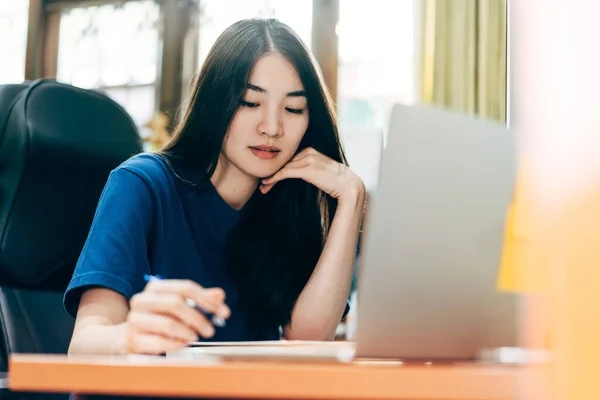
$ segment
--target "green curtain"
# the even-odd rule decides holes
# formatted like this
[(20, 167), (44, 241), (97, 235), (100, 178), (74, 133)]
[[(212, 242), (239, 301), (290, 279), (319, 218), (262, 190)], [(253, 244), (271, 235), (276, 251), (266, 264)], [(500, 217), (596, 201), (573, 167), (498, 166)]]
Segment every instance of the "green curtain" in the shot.
[(506, 121), (506, 101), (507, 75), (506, 0), (425, 0), (423, 43), (423, 67), (422, 98), (426, 102), (500, 121)]

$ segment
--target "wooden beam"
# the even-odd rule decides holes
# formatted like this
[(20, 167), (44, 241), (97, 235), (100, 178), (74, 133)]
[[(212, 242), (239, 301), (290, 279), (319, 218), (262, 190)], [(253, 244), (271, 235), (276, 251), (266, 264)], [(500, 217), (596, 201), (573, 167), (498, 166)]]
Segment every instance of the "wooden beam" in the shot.
[(338, 56), (338, 37), (336, 32), (336, 28), (339, 20), (339, 0), (313, 0), (312, 35), (312, 51), (322, 70), (325, 82), (331, 93), (334, 102), (337, 102)]
[(25, 80), (34, 80), (42, 78), (56, 78), (57, 70), (58, 48), (58, 39), (60, 28), (60, 12), (48, 12), (46, 9), (46, 2), (43, 0), (30, 0), (29, 5), (29, 18), (26, 49)]
[(178, 1), (160, 0), (163, 29), (163, 36), (160, 66), (159, 87), (157, 95), (158, 110), (168, 115), (171, 128), (178, 123), (180, 108), (187, 90), (188, 80), (189, 70), (195, 71), (198, 57), (188, 57), (185, 53), (190, 51), (190, 43), (194, 46), (198, 47), (198, 25), (195, 21), (195, 16), (198, 12), (198, 4), (196, 0)]
[(45, 15), (46, 24), (45, 25), (43, 45), (42, 72), (42, 77), (47, 78), (56, 79), (57, 75), (58, 59), (61, 12), (50, 12)]
[(25, 80), (33, 80), (43, 77), (43, 72), (42, 70), (43, 60), (44, 37), (46, 21), (44, 10), (44, 0), (29, 0), (29, 14), (26, 50), (25, 75)]

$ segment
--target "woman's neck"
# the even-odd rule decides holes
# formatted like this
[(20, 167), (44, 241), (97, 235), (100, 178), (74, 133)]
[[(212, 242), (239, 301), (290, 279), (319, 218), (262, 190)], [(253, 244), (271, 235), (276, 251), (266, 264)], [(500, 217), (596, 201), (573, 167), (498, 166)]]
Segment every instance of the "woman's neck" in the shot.
[(233, 208), (239, 210), (245, 205), (255, 191), (258, 185), (258, 179), (250, 176), (235, 166), (230, 163), (221, 155), (214, 172), (210, 179), (213, 185), (223, 200)]

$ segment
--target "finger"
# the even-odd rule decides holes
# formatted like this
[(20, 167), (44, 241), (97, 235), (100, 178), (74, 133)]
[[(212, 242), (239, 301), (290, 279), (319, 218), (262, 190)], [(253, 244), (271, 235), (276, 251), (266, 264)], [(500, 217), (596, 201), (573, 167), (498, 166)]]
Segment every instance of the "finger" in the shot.
[(170, 280), (162, 280), (150, 281), (147, 285), (145, 290), (150, 292), (161, 293), (177, 294), (183, 297), (189, 298), (196, 302), (200, 307), (206, 311), (213, 313), (227, 319), (230, 315), (230, 311), (225, 302), (225, 292), (219, 288), (213, 288), (207, 289), (190, 280)]
[(314, 172), (315, 167), (319, 165), (321, 160), (320, 154), (313, 149), (309, 149), (306, 153), (301, 153), (297, 156), (303, 156), (300, 158), (295, 158), (289, 162), (280, 170), (270, 177), (263, 179), (259, 188), (263, 194), (268, 193), (276, 183), (282, 180), (292, 178), (299, 178), (311, 183), (312, 181), (310, 177)]
[(310, 159), (307, 157), (300, 160), (291, 161), (287, 165), (272, 176), (268, 178), (262, 180), (260, 188), (259, 188), (263, 194), (267, 193), (273, 188), (275, 184), (285, 179), (295, 178), (306, 179), (306, 175), (301, 172), (301, 170), (307, 168), (310, 164)]
[(262, 194), (266, 194), (271, 190), (274, 185), (261, 185), (259, 188)]
[(128, 337), (127, 352), (131, 354), (139, 354), (160, 355), (172, 350), (177, 350), (186, 347), (186, 343), (170, 339), (166, 337), (158, 335), (142, 333), (133, 333)]
[(312, 156), (321, 155), (318, 151), (311, 147), (307, 147), (300, 152), (291, 159), (294, 160), (300, 160), (305, 158), (308, 156)]
[(283, 180), (297, 178), (307, 180), (307, 175), (305, 167), (297, 166), (292, 166), (281, 170), (270, 178), (263, 180), (260, 189), (263, 194), (267, 193), (273, 188), (275, 184)]
[(204, 315), (188, 305), (183, 297), (177, 294), (167, 293), (161, 293), (144, 292), (131, 298), (131, 312), (138, 312), (165, 315), (176, 318), (202, 336), (206, 338), (214, 336), (214, 328)]
[(266, 185), (270, 185), (278, 182), (285, 179), (296, 178), (304, 178), (305, 172), (309, 171), (304, 171), (311, 163), (308, 157), (300, 160), (291, 161), (287, 164), (281, 169), (271, 176), (262, 180), (262, 184)]
[(290, 169), (299, 168), (303, 168), (308, 167), (313, 164), (317, 161), (315, 156), (313, 155), (307, 155), (302, 158), (298, 159), (295, 159), (287, 163), (280, 171), (286, 168), (292, 168)]
[(165, 315), (145, 313), (143, 312), (130, 312), (128, 316), (128, 322), (131, 330), (141, 333), (148, 333), (161, 335), (171, 339), (186, 343), (198, 340), (198, 336), (196, 332), (189, 327), (178, 320)]

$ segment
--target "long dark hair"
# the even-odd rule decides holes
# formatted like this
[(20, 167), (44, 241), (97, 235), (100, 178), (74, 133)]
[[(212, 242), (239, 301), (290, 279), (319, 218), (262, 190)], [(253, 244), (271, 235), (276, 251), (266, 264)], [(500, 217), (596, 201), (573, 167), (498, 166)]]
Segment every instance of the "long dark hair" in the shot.
[[(208, 172), (204, 179), (209, 179), (214, 172), (227, 130), (241, 103), (254, 65), (264, 55), (276, 53), (284, 57), (295, 67), (306, 92), (309, 115), (308, 127), (298, 151), (310, 146), (336, 161), (347, 164), (339, 138), (332, 100), (325, 86), (318, 66), (303, 42), (288, 26), (274, 19), (250, 19), (237, 22), (224, 31), (213, 46), (193, 86), (189, 103), (182, 123), (175, 130), (172, 139), (161, 151), (164, 156), (173, 157), (190, 166), (203, 168)], [(289, 323), (293, 307), (317, 264), (336, 206), (336, 201), (312, 185), (297, 179), (280, 181), (266, 196), (256, 191), (247, 205), (247, 210), (228, 238), (227, 257), (229, 272), (239, 292), (241, 305), (246, 312), (250, 330), (257, 339), (265, 334), (262, 329), (270, 330)]]

